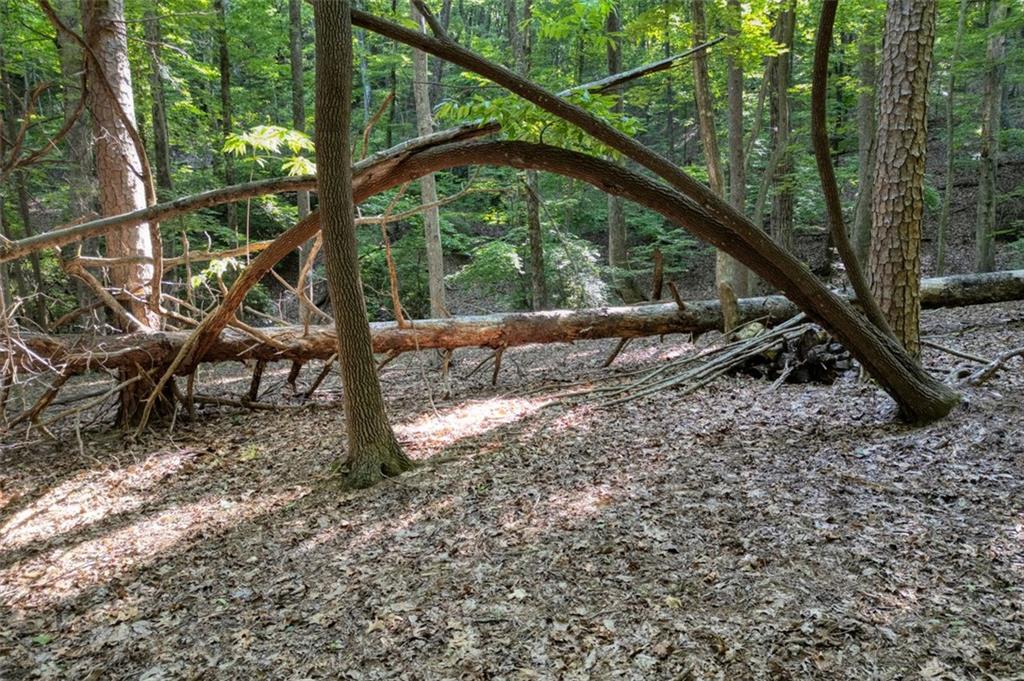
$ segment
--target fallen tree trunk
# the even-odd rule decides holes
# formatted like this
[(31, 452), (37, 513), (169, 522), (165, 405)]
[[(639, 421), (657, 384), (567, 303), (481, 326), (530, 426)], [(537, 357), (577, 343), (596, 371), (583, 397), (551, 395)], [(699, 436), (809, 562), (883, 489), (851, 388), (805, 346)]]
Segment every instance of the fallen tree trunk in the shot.
[[(682, 309), (675, 303), (531, 313), (513, 313), (420, 320), (401, 328), (392, 322), (371, 324), (374, 352), (383, 353), (474, 347), (504, 348), (536, 343), (551, 343), (610, 338), (631, 338), (680, 333), (701, 333), (722, 329), (722, 314), (718, 300), (686, 302)], [(24, 334), (20, 339), (25, 348), (14, 352), (19, 365), (43, 369), (43, 362), (70, 375), (96, 369), (113, 370), (137, 365), (146, 369), (166, 365), (185, 345), (190, 335), (185, 332), (127, 334), (104, 337), (79, 337)], [(329, 359), (337, 350), (334, 326), (313, 326), (305, 336), (300, 325), (259, 330), (270, 342), (256, 342), (252, 336), (230, 328), (222, 331), (203, 356), (202, 362), (255, 360), (260, 361)], [(954, 307), (1024, 299), (1024, 270), (972, 275), (963, 275), (927, 279), (922, 282), (922, 305), (926, 308)], [(738, 323), (769, 319), (775, 323), (795, 316), (801, 311), (782, 295), (738, 300)]]

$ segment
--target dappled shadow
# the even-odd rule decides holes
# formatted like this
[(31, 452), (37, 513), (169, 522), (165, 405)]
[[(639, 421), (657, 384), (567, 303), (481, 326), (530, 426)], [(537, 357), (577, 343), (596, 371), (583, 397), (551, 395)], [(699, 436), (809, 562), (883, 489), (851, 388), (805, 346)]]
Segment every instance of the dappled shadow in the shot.
[[(93, 550), (131, 528), (158, 536), (166, 522), (182, 531), (135, 554), (106, 557), (118, 570), (98, 573), (65, 591), (17, 604), (4, 596), (11, 633), (0, 639), (0, 677), (19, 678), (34, 673), (80, 678), (96, 667), (109, 677), (256, 676), (337, 677), (354, 670), (364, 678), (508, 677), (524, 669), (551, 676), (851, 678), (921, 668), (935, 659), (942, 669), (1011, 672), (1020, 625), (1005, 617), (1008, 600), (1021, 593), (1020, 513), (1021, 431), (984, 426), (994, 416), (984, 404), (922, 431), (890, 423), (887, 402), (870, 387), (845, 382), (833, 388), (783, 386), (775, 392), (752, 380), (728, 379), (680, 400), (671, 391), (603, 411), (590, 406), (545, 406), (548, 393), (503, 398), (483, 380), (476, 400), (427, 406), (409, 399), (396, 416), (400, 436), (423, 467), (361, 493), (339, 493), (322, 474), (338, 451), (338, 414), (303, 412), (293, 415), (286, 431), (265, 416), (229, 416), (186, 435), (217, 446), (163, 476), (167, 453), (149, 455), (126, 469), (142, 476), (106, 516), (76, 526), (59, 514), (17, 539), (22, 550), (64, 528), (75, 559), (96, 560)], [(385, 379), (388, 392), (418, 392), (419, 368), (402, 365)], [(532, 379), (547, 382), (556, 371), (543, 367)], [(172, 525), (178, 514), (196, 519), (194, 525)], [(610, 342), (585, 359), (603, 359)], [(182, 435), (181, 449), (198, 449)]]

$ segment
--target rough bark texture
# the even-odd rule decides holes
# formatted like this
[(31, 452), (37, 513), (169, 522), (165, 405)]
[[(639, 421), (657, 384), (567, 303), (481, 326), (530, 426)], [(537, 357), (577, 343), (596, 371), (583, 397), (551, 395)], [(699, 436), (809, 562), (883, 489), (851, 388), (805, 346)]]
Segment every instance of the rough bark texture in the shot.
[(956, 82), (956, 70), (959, 66), (959, 60), (966, 20), (968, 0), (960, 0), (959, 4), (957, 26), (948, 72), (945, 101), (946, 153), (945, 184), (937, 237), (936, 273), (941, 276), (945, 271), (949, 224), (955, 178), (954, 165), (955, 133), (954, 106)]
[[(104, 215), (117, 215), (146, 207), (146, 195), (142, 177), (141, 161), (130, 134), (117, 110), (118, 105), (134, 125), (134, 105), (131, 74), (128, 59), (123, 0), (88, 0), (84, 11), (86, 40), (97, 59), (100, 69), (91, 60), (87, 60), (89, 87), (89, 108), (92, 116), (95, 144), (95, 160), (101, 210)], [(136, 262), (111, 268), (112, 284), (133, 295), (123, 297), (123, 304), (145, 327), (158, 328), (159, 316), (145, 303), (150, 299), (154, 265), (144, 262)], [(111, 257), (153, 257), (153, 247), (148, 224), (113, 229), (106, 234), (107, 255)], [(95, 84), (100, 78), (106, 78), (116, 100)]]
[(873, 233), (870, 260), (871, 288), (892, 330), (912, 356), (919, 353), (919, 315), (920, 245), (924, 205), (923, 194), (925, 163), (927, 86), (932, 57), (936, 9), (935, 0), (896, 0), (888, 5), (878, 96), (879, 104), (873, 203)]
[[(431, 206), (422, 212), (427, 261), (429, 298), (431, 317), (441, 317), (447, 315), (445, 300), (444, 273), (444, 263), (440, 229), (440, 219), (435, 178), (432, 173), (419, 179), (422, 203)], [(423, 137), (433, 132), (432, 110), (429, 95), (429, 80), (427, 56), (423, 51), (413, 49), (413, 90), (418, 134)], [(425, 30), (424, 22), (414, 3), (410, 2), (413, 21), (419, 26), (421, 30)]]
[[(567, 342), (608, 338), (628, 338), (680, 333), (703, 333), (723, 329), (722, 309), (718, 300), (687, 301), (681, 310), (675, 303), (527, 313), (515, 313), (416, 320), (401, 328), (393, 322), (370, 323), (374, 353), (383, 353), (470, 347), (511, 347), (535, 343)], [(167, 332), (109, 337), (21, 335), (27, 349), (72, 373), (103, 369), (114, 370), (138, 364), (144, 368), (166, 365), (189, 339), (186, 332)], [(255, 342), (251, 336), (235, 329), (224, 329), (204, 357), (203, 362), (258, 360), (277, 361), (328, 359), (337, 352), (337, 334), (334, 326), (312, 326), (306, 334), (302, 326), (260, 329), (274, 344)], [(922, 304), (923, 308), (956, 307), (1024, 299), (1024, 270), (926, 279), (922, 281)], [(783, 296), (740, 299), (736, 306), (738, 324), (767, 319), (777, 323), (799, 314), (799, 308)], [(15, 352), (13, 359), (22, 366), (40, 369), (29, 353)]]
[(857, 260), (866, 270), (868, 266), (872, 227), (872, 218), (871, 211), (873, 188), (873, 172), (875, 145), (875, 94), (877, 41), (873, 33), (866, 31), (858, 39), (858, 67), (859, 89), (857, 101), (858, 166), (857, 181), (858, 194), (850, 237)]
[[(975, 243), (976, 248), (975, 270), (979, 272), (990, 272), (995, 266), (994, 237), (996, 226), (997, 192), (996, 179), (999, 150), (998, 136), (1001, 126), (1002, 104), (1002, 73), (1004, 69), (1005, 36), (999, 31), (990, 36), (987, 47), (987, 55), (980, 116), (981, 125), (977, 219)], [(988, 0), (990, 29), (1005, 19), (1007, 8), (1005, 0)]]
[[(624, 201), (619, 197), (609, 195), (607, 199), (608, 213), (607, 223), (608, 233), (608, 263), (613, 272), (612, 281), (613, 288), (625, 303), (634, 303), (645, 299), (629, 271), (629, 262), (627, 246), (627, 228)], [(607, 14), (606, 25), (608, 75), (613, 75), (622, 71), (622, 49), (620, 8), (614, 5)], [(624, 109), (622, 97), (618, 96), (612, 111), (620, 114)]]
[(150, 2), (146, 7), (144, 19), (144, 35), (149, 61), (148, 79), (150, 88), (153, 135), (153, 162), (155, 166), (155, 177), (157, 186), (164, 190), (172, 190), (172, 184), (169, 147), (169, 137), (165, 91), (163, 82), (161, 54), (162, 34), (156, 2)]
[(318, 164), (318, 192), (321, 208), (328, 281), (338, 338), (338, 356), (344, 388), (344, 404), (348, 445), (347, 456), (342, 463), (345, 485), (353, 487), (368, 487), (384, 477), (399, 474), (413, 466), (400, 448), (389, 423), (376, 371), (359, 270), (358, 248), (355, 230), (349, 126), (351, 121), (350, 96), (352, 84), (352, 42), (349, 0), (317, 0), (314, 5), (316, 61), (316, 119), (321, 122), (315, 127)]

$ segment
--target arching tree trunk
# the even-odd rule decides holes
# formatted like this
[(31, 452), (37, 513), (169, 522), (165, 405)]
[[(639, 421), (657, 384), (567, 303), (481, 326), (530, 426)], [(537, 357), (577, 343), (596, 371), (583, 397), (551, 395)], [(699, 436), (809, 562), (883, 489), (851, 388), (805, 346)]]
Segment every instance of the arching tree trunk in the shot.
[(396, 475), (411, 468), (412, 464), (399, 446), (389, 423), (376, 371), (359, 270), (358, 248), (355, 230), (349, 126), (351, 118), (350, 95), (352, 84), (352, 48), (349, 0), (316, 0), (314, 7), (316, 62), (316, 142), (318, 165), (318, 191), (321, 208), (328, 281), (339, 342), (338, 356), (344, 389), (344, 404), (348, 446), (347, 454), (342, 464), (345, 484), (352, 487), (364, 487), (374, 484), (385, 476)]
[(879, 106), (873, 202), (873, 233), (870, 260), (871, 287), (890, 327), (909, 352), (915, 356), (919, 353), (920, 277), (920, 249), (924, 204), (923, 193), (926, 146), (926, 112), (928, 79), (932, 60), (936, 7), (934, 0), (897, 0), (888, 4), (878, 96)]
[[(432, 173), (419, 179), (422, 203), (429, 206), (422, 213), (427, 260), (429, 297), (431, 317), (440, 317), (448, 315), (445, 302), (444, 263), (440, 229), (440, 219), (435, 178)], [(413, 49), (413, 89), (418, 135), (424, 136), (433, 132), (432, 110), (429, 95), (430, 89), (427, 56), (423, 51)], [(413, 22), (420, 26), (420, 30), (425, 30), (424, 22), (414, 3), (410, 2)]]

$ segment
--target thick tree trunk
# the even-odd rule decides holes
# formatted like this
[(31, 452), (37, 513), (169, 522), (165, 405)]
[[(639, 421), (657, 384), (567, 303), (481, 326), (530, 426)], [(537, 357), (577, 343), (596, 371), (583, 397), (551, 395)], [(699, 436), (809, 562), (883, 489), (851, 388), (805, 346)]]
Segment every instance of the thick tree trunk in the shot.
[(172, 189), (168, 128), (165, 91), (162, 74), (162, 62), (161, 58), (162, 34), (156, 3), (151, 0), (145, 9), (144, 26), (144, 34), (149, 61), (149, 79), (153, 133), (155, 177), (158, 188), (168, 191)]
[(947, 89), (945, 103), (946, 160), (944, 193), (938, 228), (936, 263), (936, 273), (940, 276), (945, 273), (947, 244), (953, 192), (955, 184), (954, 144), (955, 133), (954, 106), (956, 82), (956, 69), (960, 66), (959, 60), (966, 20), (968, 0), (960, 0), (959, 4), (957, 26), (952, 53), (948, 69)]
[[(94, 130), (96, 171), (101, 209), (104, 215), (116, 215), (147, 207), (140, 157), (118, 107), (130, 123), (134, 124), (134, 104), (131, 75), (128, 58), (123, 0), (90, 0), (86, 6), (86, 40), (99, 63), (99, 70), (91, 59), (87, 61), (89, 104)], [(123, 299), (126, 309), (145, 327), (158, 328), (159, 314), (148, 307), (153, 277), (153, 264), (144, 262), (136, 262), (111, 267), (111, 279), (114, 286), (124, 291)], [(106, 236), (107, 256), (115, 258), (153, 258), (153, 245), (147, 223), (113, 229)], [(116, 98), (112, 99), (96, 82), (105, 77)]]
[(873, 202), (873, 233), (870, 260), (871, 287), (890, 327), (910, 354), (917, 356), (919, 350), (919, 314), (920, 246), (924, 206), (923, 193), (926, 145), (926, 112), (928, 79), (931, 65), (936, 9), (935, 0), (897, 0), (888, 5), (878, 97), (880, 105), (877, 136)]
[(375, 365), (359, 269), (358, 247), (355, 229), (350, 140), (350, 95), (352, 84), (352, 48), (349, 0), (316, 0), (314, 6), (316, 61), (316, 144), (318, 159), (318, 192), (321, 207), (328, 282), (338, 337), (338, 356), (344, 388), (344, 405), (348, 445), (347, 455), (342, 463), (345, 485), (353, 487), (369, 487), (386, 476), (396, 475), (413, 467), (399, 445), (389, 423)]
[[(722, 309), (718, 300), (687, 301), (682, 309), (674, 303), (528, 313), (513, 313), (417, 320), (402, 328), (393, 322), (370, 323), (374, 353), (408, 352), (420, 350), (477, 347), (503, 348), (538, 343), (550, 343), (611, 338), (629, 338), (689, 333), (698, 334), (723, 329)], [(190, 334), (182, 332), (105, 337), (22, 335), (22, 341), (35, 354), (76, 373), (101, 369), (114, 370), (138, 364), (144, 368), (166, 365), (187, 341)], [(258, 360), (273, 361), (304, 361), (330, 358), (337, 350), (337, 334), (334, 326), (312, 326), (307, 335), (302, 326), (260, 329), (263, 334), (273, 340), (272, 344), (255, 342), (250, 335), (231, 329), (223, 330), (203, 358), (203, 362)], [(928, 309), (1024, 300), (1024, 270), (924, 279), (922, 283), (922, 307)], [(776, 324), (800, 313), (799, 307), (781, 295), (738, 300), (737, 324), (766, 319)], [(13, 358), (21, 365), (32, 366), (32, 356), (22, 352)]]
[[(431, 173), (419, 179), (422, 203), (427, 207), (422, 213), (427, 260), (429, 297), (431, 317), (440, 317), (448, 315), (445, 300), (444, 271), (444, 262), (440, 230), (440, 221), (435, 176)], [(429, 80), (427, 56), (423, 51), (413, 49), (413, 89), (418, 135), (423, 136), (433, 133), (433, 125), (431, 103), (429, 97)], [(413, 22), (425, 31), (424, 21), (414, 3), (410, 2)]]
[[(996, 229), (997, 193), (996, 179), (999, 150), (998, 138), (1001, 126), (1002, 106), (1002, 77), (1005, 46), (1005, 36), (998, 32), (991, 35), (988, 41), (986, 66), (980, 116), (981, 123), (977, 221), (975, 243), (976, 247), (975, 270), (979, 272), (992, 271), (995, 265), (994, 234)], [(989, 0), (989, 29), (1000, 23), (1006, 16), (1007, 7), (1005, 0)]]

